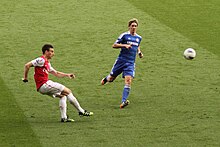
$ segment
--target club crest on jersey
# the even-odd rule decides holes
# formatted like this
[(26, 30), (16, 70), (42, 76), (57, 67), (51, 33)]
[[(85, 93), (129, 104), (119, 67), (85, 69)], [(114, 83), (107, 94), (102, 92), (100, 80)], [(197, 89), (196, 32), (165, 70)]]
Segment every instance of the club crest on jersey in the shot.
[(139, 42), (139, 38), (136, 38), (136, 41)]
[(43, 72), (46, 72), (44, 73), (48, 74), (48, 70), (45, 68), (44, 67)]

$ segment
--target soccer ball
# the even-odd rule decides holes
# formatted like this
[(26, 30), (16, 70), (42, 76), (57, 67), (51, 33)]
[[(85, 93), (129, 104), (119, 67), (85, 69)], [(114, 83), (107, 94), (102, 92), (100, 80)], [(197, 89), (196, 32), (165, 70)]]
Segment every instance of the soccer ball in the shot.
[(196, 56), (196, 51), (194, 49), (190, 48), (189, 48), (185, 50), (183, 54), (184, 58), (188, 60), (191, 60), (195, 58)]

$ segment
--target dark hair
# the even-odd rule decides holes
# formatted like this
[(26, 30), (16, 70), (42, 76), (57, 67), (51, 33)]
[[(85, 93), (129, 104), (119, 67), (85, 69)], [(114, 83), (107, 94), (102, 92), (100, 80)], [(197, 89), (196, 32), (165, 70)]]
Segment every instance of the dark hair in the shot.
[(42, 48), (42, 53), (44, 54), (47, 49), (48, 52), (50, 48), (52, 48), (54, 47), (50, 44), (45, 44)]
[(135, 18), (131, 18), (133, 19), (130, 19), (128, 23), (128, 27), (130, 27), (130, 26), (133, 22), (137, 24), (138, 27), (138, 20)]

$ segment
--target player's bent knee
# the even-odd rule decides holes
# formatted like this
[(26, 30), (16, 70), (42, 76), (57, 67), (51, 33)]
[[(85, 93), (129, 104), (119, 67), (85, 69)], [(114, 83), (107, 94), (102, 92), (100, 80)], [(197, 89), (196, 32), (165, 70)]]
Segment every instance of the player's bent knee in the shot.
[(125, 85), (131, 85), (131, 80), (125, 80)]
[(61, 94), (62, 95), (66, 96), (70, 94), (71, 93), (73, 92), (68, 88), (65, 87)]
[(132, 81), (132, 78), (130, 77), (125, 77), (125, 84), (127, 85), (131, 85)]

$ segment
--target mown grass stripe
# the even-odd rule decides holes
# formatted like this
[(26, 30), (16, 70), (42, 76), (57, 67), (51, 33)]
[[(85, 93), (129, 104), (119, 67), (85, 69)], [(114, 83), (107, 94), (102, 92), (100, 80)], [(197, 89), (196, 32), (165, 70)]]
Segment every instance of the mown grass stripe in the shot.
[(1, 96), (0, 105), (1, 109), (0, 114), (1, 119), (0, 120), (0, 145), (1, 147), (14, 146), (41, 146), (40, 142), (39, 141), (36, 137), (34, 133), (26, 119), (20, 107), (17, 105), (16, 100), (13, 95), (9, 90), (2, 79), (1, 77), (0, 79), (0, 84)]

